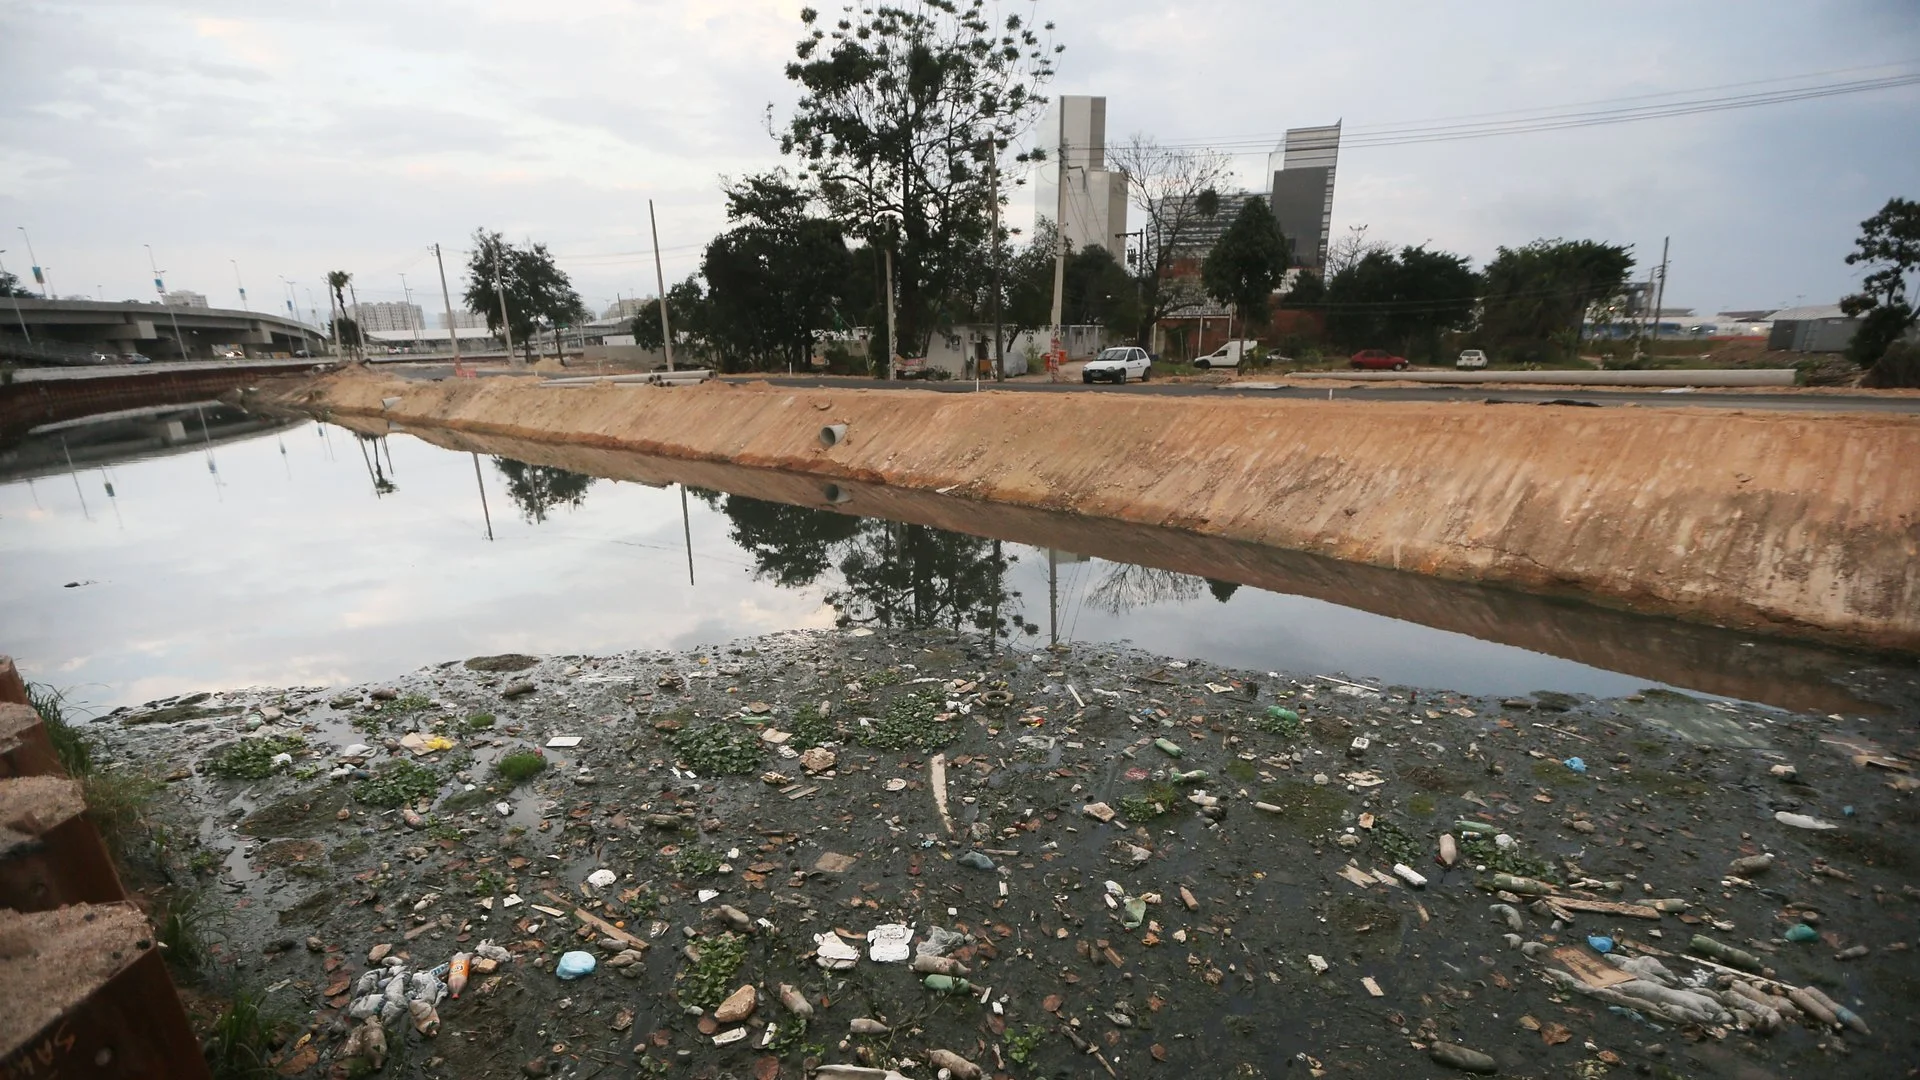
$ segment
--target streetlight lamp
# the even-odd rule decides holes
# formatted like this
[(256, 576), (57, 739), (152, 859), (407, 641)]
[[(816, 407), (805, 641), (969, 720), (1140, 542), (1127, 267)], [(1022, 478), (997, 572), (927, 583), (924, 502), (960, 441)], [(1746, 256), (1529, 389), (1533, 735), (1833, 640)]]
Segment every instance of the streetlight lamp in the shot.
[(17, 226), (18, 230), (23, 234), (29, 254), (32, 275), (36, 283), (40, 285), (44, 299), (51, 299), (50, 286), (43, 268), (39, 264), (31, 244), (30, 237), (23, 226)]
[[(14, 288), (9, 287), (9, 293), (24, 337), (28, 346), (32, 346), (32, 339), (19, 304), (19, 298)], [(3, 260), (0, 262), (0, 277), (6, 276)], [(0, 254), (4, 254), (4, 249), (0, 249)]]
[(153, 274), (154, 284), (162, 306), (166, 309), (176, 335), (176, 341), (183, 361), (188, 359), (188, 351), (178, 324), (177, 317), (167, 299), (162, 276), (163, 272), (158, 267), (150, 244), (143, 244), (149, 256), (150, 268)]

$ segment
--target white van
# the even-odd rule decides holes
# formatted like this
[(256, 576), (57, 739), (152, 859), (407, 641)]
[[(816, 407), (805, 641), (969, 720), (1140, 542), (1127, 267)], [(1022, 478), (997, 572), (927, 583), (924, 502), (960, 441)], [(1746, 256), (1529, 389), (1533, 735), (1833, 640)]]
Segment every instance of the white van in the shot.
[(1226, 367), (1237, 368), (1244, 359), (1250, 359), (1259, 344), (1257, 340), (1247, 339), (1229, 340), (1212, 353), (1196, 359), (1193, 364), (1197, 369), (1206, 370), (1216, 367)]

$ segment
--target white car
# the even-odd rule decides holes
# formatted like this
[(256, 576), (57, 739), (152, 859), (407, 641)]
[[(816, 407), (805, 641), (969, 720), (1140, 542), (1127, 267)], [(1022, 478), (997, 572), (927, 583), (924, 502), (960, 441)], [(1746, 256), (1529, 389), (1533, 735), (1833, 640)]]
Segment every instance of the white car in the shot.
[(1488, 365), (1488, 358), (1482, 350), (1476, 349), (1468, 349), (1461, 352), (1456, 363), (1456, 367), (1462, 369), (1485, 369)]
[(1243, 360), (1250, 358), (1259, 345), (1258, 341), (1251, 339), (1229, 340), (1212, 353), (1195, 359), (1193, 363), (1194, 367), (1204, 371), (1216, 367), (1238, 367)]
[(1151, 358), (1147, 351), (1138, 347), (1112, 347), (1104, 350), (1083, 365), (1083, 382), (1088, 384), (1102, 380), (1123, 383), (1135, 378), (1145, 382), (1150, 376)]

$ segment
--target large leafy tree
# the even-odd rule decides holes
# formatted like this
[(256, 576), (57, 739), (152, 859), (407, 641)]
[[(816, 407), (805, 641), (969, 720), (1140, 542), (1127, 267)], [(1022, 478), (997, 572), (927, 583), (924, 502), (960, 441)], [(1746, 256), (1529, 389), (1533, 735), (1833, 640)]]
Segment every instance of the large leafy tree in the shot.
[(558, 467), (531, 464), (503, 457), (493, 457), (493, 463), (506, 480), (508, 493), (529, 525), (544, 522), (552, 510), (558, 507), (576, 509), (583, 504), (586, 493), (595, 481), (593, 476)]
[(1861, 292), (1844, 298), (1840, 304), (1847, 315), (1864, 316), (1849, 349), (1849, 356), (1863, 366), (1871, 367), (1916, 323), (1916, 310), (1909, 296), (1910, 279), (1920, 267), (1920, 201), (1895, 197), (1876, 214), (1863, 222), (1855, 251), (1846, 257), (1848, 265), (1866, 265), (1871, 271), (1863, 278)]
[(1620, 294), (1636, 261), (1627, 247), (1587, 240), (1540, 239), (1518, 248), (1501, 247), (1483, 272), (1483, 305), (1480, 317), (1480, 342), (1490, 348), (1529, 353), (1546, 349), (1568, 355), (1576, 350), (1586, 315), (1594, 305)]
[(810, 358), (816, 332), (833, 324), (837, 302), (848, 292), (852, 261), (839, 222), (808, 214), (810, 198), (782, 171), (750, 177), (727, 189), (728, 217), (736, 226), (708, 243), (701, 269), (707, 282), (713, 345), (734, 368), (776, 369), (790, 363), (803, 368)]
[[(706, 335), (711, 325), (710, 308), (707, 295), (698, 274), (690, 274), (686, 279), (669, 287), (667, 291), (667, 304), (669, 320), (675, 340), (676, 359), (684, 349), (696, 355), (707, 352)], [(662, 349), (664, 341), (657, 297), (633, 318), (631, 329), (637, 345), (654, 350)]]
[(1349, 348), (1383, 347), (1397, 349), (1410, 358), (1431, 358), (1438, 354), (1440, 332), (1461, 326), (1469, 320), (1477, 303), (1479, 280), (1465, 256), (1419, 247), (1403, 247), (1399, 253), (1372, 251), (1327, 283), (1325, 302), (1328, 331), (1335, 341)]
[(1200, 300), (1193, 277), (1174, 273), (1177, 263), (1193, 254), (1194, 237), (1219, 214), (1218, 190), (1231, 178), (1231, 158), (1213, 151), (1193, 151), (1163, 148), (1147, 137), (1136, 135), (1126, 144), (1108, 151), (1109, 165), (1126, 176), (1130, 204), (1140, 215), (1141, 232), (1133, 253), (1133, 266), (1139, 299), (1134, 342), (1140, 347), (1149, 348), (1154, 326), (1170, 312)]
[(0, 272), (0, 298), (28, 298), (37, 299), (41, 297), (39, 293), (21, 286), (19, 277), (11, 272)]
[(989, 163), (998, 160), (1043, 105), (1040, 89), (1052, 75), (1051, 50), (1023, 17), (1012, 14), (996, 27), (985, 0), (922, 0), (908, 5), (849, 6), (833, 21), (809, 7), (800, 13), (806, 32), (785, 72), (802, 94), (780, 138), (782, 149), (803, 163), (799, 178), (851, 235), (892, 249), (900, 349), (907, 354), (922, 354), (932, 331), (954, 313), (942, 303), (977, 277), (991, 248)]
[(1220, 302), (1233, 304), (1244, 323), (1265, 320), (1272, 295), (1283, 279), (1290, 261), (1289, 246), (1265, 200), (1254, 196), (1244, 201), (1233, 222), (1225, 229), (1201, 266), (1201, 280), (1209, 295)]
[[(498, 334), (505, 325), (531, 362), (533, 333), (543, 326), (556, 329), (582, 322), (590, 315), (568, 277), (543, 244), (532, 243), (519, 248), (505, 242), (501, 233), (481, 229), (475, 231), (467, 267), (468, 285), (462, 296), (467, 309), (485, 318), (489, 331)], [(506, 313), (503, 320), (502, 297), (504, 293)]]

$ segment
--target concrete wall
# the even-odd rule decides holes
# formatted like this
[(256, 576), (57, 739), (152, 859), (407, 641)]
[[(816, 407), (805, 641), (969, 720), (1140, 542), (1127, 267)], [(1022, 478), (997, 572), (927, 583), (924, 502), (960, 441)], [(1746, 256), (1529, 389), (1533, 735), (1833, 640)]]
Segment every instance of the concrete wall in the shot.
[[(1612, 409), (1363, 402), (1272, 401), (1106, 394), (944, 393), (902, 390), (792, 390), (763, 386), (554, 390), (506, 378), (414, 383), (349, 372), (287, 397), (289, 402), (425, 425), (873, 482), (1186, 531), (1449, 578), (1572, 594), (1646, 612), (1872, 646), (1920, 652), (1920, 472), (1920, 417), (1690, 409)], [(848, 425), (848, 438), (828, 451), (817, 433), (828, 422)]]

